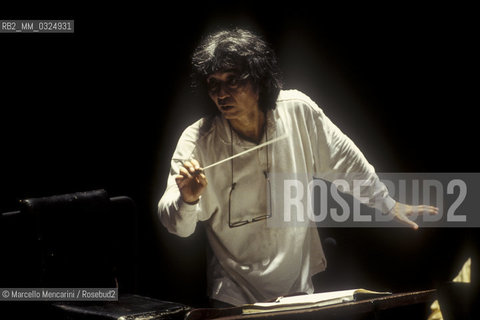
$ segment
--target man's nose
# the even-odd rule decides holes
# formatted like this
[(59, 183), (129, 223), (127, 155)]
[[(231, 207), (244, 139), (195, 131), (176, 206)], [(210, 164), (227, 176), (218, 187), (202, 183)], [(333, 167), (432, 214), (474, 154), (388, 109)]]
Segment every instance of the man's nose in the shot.
[(227, 88), (225, 83), (220, 83), (219, 86), (217, 94), (219, 100), (227, 98), (230, 94)]
[(218, 105), (224, 105), (228, 103), (228, 97), (221, 97), (219, 95), (217, 99)]

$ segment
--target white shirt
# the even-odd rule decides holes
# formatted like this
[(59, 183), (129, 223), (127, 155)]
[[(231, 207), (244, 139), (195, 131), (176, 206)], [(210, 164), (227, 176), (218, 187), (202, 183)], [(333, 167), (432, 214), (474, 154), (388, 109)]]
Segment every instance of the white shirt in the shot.
[[(267, 225), (268, 219), (235, 228), (229, 228), (229, 195), (232, 183), (232, 164), (233, 168), (233, 180), (236, 184), (230, 200), (232, 222), (249, 219), (268, 213), (267, 198), (268, 187), (265, 173), (287, 173), (314, 174), (328, 180), (336, 173), (360, 173), (371, 182), (368, 188), (369, 204), (387, 213), (396, 203), (390, 196), (384, 184), (380, 182), (374, 170), (357, 147), (326, 117), (321, 109), (306, 95), (296, 90), (280, 91), (275, 110), (267, 112), (267, 128), (262, 141), (269, 140), (287, 133), (288, 138), (206, 170), (208, 185), (198, 204), (190, 205), (183, 202), (174, 177), (178, 174), (180, 162), (193, 158), (198, 160), (201, 166), (206, 166), (250, 148), (256, 144), (242, 139), (231, 129), (227, 121), (221, 115), (211, 118), (203, 118), (187, 128), (182, 135), (173, 156), (171, 170), (166, 190), (158, 205), (158, 212), (163, 225), (172, 233), (186, 238), (194, 232), (197, 222), (201, 221), (205, 223), (207, 237), (212, 251), (208, 267), (208, 281), (210, 298), (237, 305), (270, 299), (291, 293), (301, 292), (314, 293), (311, 276), (326, 269), (326, 261), (316, 227), (307, 224), (283, 228), (272, 228)], [(272, 216), (282, 215), (272, 204)]]

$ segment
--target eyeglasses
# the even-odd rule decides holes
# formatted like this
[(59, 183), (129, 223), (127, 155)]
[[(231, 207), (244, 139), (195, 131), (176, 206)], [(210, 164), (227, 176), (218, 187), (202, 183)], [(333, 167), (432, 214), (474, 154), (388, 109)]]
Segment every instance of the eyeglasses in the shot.
[[(265, 220), (272, 217), (272, 203), (271, 186), (269, 177), (267, 172), (269, 169), (269, 161), (268, 146), (266, 146), (266, 167), (267, 169), (263, 171), (267, 184), (269, 205), (268, 208), (268, 214), (262, 215), (255, 217), (250, 220), (243, 220), (232, 222), (231, 216), (232, 198), (232, 194), (237, 184), (234, 181), (234, 167), (233, 158), (231, 161), (231, 188), (229, 194), (228, 215), (228, 219), (229, 227), (232, 228), (243, 226), (247, 224)], [(232, 127), (229, 122), (231, 142), (231, 155), (233, 155), (233, 131)], [(267, 128), (266, 125), (267, 121), (265, 119), (264, 128), (265, 136), (267, 142), (268, 140)]]
[(272, 217), (272, 208), (271, 189), (270, 180), (266, 171), (264, 171), (265, 178), (267, 182), (268, 195), (269, 203), (269, 209), (268, 207), (269, 212), (268, 214), (262, 215), (255, 217), (250, 220), (243, 220), (237, 221), (232, 223), (231, 220), (231, 197), (236, 185), (236, 183), (232, 183), (231, 189), (229, 193), (229, 204), (228, 208), (229, 218), (229, 227), (232, 228), (239, 227), (247, 224), (265, 220)]

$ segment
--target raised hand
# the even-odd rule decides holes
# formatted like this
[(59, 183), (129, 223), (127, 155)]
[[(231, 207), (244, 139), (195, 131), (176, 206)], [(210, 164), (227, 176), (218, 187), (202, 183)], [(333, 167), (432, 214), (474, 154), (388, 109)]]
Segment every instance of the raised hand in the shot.
[(202, 171), (199, 164), (197, 160), (193, 159), (189, 161), (185, 161), (180, 168), (179, 175), (175, 176), (175, 180), (180, 191), (181, 197), (184, 202), (191, 204), (198, 202), (201, 195), (204, 191), (208, 183), (206, 177)]

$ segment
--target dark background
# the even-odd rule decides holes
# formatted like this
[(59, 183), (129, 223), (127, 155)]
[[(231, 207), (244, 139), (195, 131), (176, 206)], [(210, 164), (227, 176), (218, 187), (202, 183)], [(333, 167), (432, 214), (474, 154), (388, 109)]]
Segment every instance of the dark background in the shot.
[[(127, 195), (137, 203), (139, 224), (139, 265), (138, 292), (144, 295), (195, 305), (205, 304), (205, 238), (201, 225), (191, 238), (184, 239), (168, 234), (155, 218), (156, 204), (164, 191), (171, 155), (183, 129), (201, 116), (206, 109), (194, 99), (189, 88), (190, 54), (204, 32), (223, 26), (244, 26), (263, 34), (277, 51), (285, 79), (285, 87), (299, 89), (309, 95), (342, 130), (352, 138), (379, 172), (477, 172), (477, 137), (476, 100), (472, 95), (478, 83), (475, 46), (477, 25), (471, 8), (455, 5), (393, 5), (389, 6), (309, 5), (296, 1), (289, 4), (258, 5), (248, 2), (230, 4), (90, 5), (39, 4), (17, 8), (1, 7), (1, 19), (75, 19), (75, 34), (0, 34), (0, 212), (17, 210), (20, 199), (104, 188), (112, 196)], [(357, 287), (396, 291), (432, 287), (435, 280), (453, 278), (469, 245), (464, 236), (468, 230), (344, 229), (320, 230), (322, 237), (335, 237), (337, 245), (326, 248), (330, 264), (328, 272), (316, 278), (318, 290)], [(17, 239), (13, 238), (2, 246), (15, 247)], [(16, 274), (2, 277), (22, 277)]]

